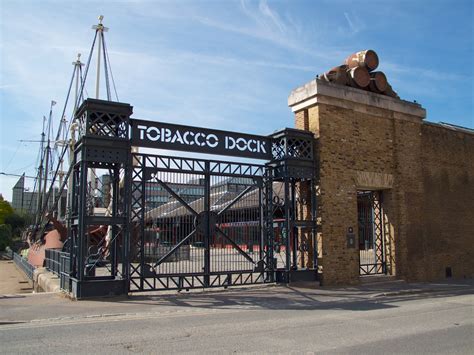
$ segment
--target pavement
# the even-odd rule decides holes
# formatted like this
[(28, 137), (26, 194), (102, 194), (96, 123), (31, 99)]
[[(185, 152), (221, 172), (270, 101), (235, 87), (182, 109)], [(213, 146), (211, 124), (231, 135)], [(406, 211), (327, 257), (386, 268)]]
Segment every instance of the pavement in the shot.
[(26, 277), (22, 271), (18, 269), (12, 260), (4, 254), (0, 254), (0, 295), (9, 294), (18, 294), (31, 293), (33, 290), (31, 281)]

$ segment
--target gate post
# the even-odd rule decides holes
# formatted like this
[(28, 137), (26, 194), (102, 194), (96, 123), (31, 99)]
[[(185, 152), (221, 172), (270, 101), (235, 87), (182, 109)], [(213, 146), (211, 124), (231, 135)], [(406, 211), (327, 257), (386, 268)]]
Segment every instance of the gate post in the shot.
[(274, 210), (273, 209), (273, 168), (267, 164), (264, 179), (264, 196), (263, 207), (264, 221), (263, 238), (266, 249), (265, 260), (267, 273), (266, 277), (269, 282), (275, 282), (275, 271), (276, 265), (274, 257), (274, 240), (273, 217)]
[[(300, 185), (300, 196), (301, 194), (301, 184), (308, 182), (313, 187), (316, 173), (316, 169), (313, 152), (314, 137), (311, 132), (288, 128), (270, 135), (273, 141), (272, 148), (273, 160), (268, 164), (274, 170), (274, 181), (279, 181), (284, 187), (284, 231), (286, 235), (286, 255), (284, 268), (277, 269), (276, 278), (277, 282), (287, 283), (299, 280), (312, 281), (317, 279), (317, 268), (314, 263), (312, 268), (298, 267), (298, 252), (302, 253), (306, 252), (307, 246), (302, 237), (298, 239), (300, 230), (311, 230), (311, 236), (313, 244), (315, 240), (316, 211), (315, 207), (316, 203), (313, 188), (311, 189), (312, 193), (310, 214), (309, 218), (299, 219), (296, 212), (302, 203), (297, 201), (296, 183)], [(314, 261), (318, 259), (312, 255)]]
[[(124, 295), (128, 292), (129, 273), (128, 268), (131, 198), (131, 149), (129, 135), (129, 120), (133, 108), (128, 104), (87, 98), (77, 110), (75, 118), (79, 125), (79, 138), (74, 148), (74, 164), (73, 197), (71, 204), (69, 221), (70, 229), (69, 234), (71, 242), (71, 294), (76, 298)], [(109, 206), (98, 206), (96, 191), (90, 190), (92, 179), (97, 179), (96, 170), (104, 170), (110, 175), (111, 187)], [(100, 214), (98, 207), (103, 207)]]
[(205, 287), (209, 287), (210, 283), (210, 248), (211, 230), (209, 214), (210, 210), (210, 173), (210, 165), (207, 160), (205, 163), (205, 170), (204, 201), (204, 210), (205, 215), (204, 240), (204, 283)]

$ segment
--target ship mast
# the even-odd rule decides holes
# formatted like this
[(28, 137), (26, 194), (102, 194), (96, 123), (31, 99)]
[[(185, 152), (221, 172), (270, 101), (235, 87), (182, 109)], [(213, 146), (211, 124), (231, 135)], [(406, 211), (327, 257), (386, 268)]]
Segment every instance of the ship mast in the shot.
[[(71, 63), (74, 65), (75, 81), (75, 95), (73, 111), (73, 117), (75, 114), (77, 109), (79, 98), (79, 92), (80, 84), (82, 87), (82, 67), (85, 65), (80, 61), (81, 53), (79, 53), (78, 52), (76, 61)], [(81, 98), (83, 96), (81, 91)]]
[[(106, 90), (107, 100), (111, 101), (111, 92), (109, 76), (110, 75), (117, 100), (118, 98), (110, 65), (104, 37), (104, 33), (109, 30), (102, 25), (103, 16), (99, 16), (99, 23), (92, 27), (96, 32), (85, 68), (84, 76), (82, 70), (83, 62), (82, 64), (78, 53), (77, 60), (73, 63), (74, 69), (63, 110), (61, 123), (56, 138), (56, 146), (63, 146), (62, 152), (59, 155), (59, 160), (54, 175), (51, 179), (51, 185), (48, 191), (46, 188), (49, 166), (44, 169), (45, 157), (47, 162), (51, 159), (52, 155), (50, 151), (51, 138), (49, 132), (52, 128), (51, 123), (48, 124), (48, 131), (49, 142), (45, 150), (46, 139), (45, 134), (46, 122), (43, 123), (42, 146), (42, 155), (38, 173), (39, 177), (39, 189), (42, 190), (38, 198), (38, 212), (35, 227), (32, 232), (33, 238), (35, 238), (37, 232), (40, 231), (38, 235), (42, 235), (46, 225), (43, 219), (47, 210), (54, 213), (59, 206), (62, 210), (61, 194), (67, 184), (69, 188), (67, 207), (69, 207), (71, 202), (72, 180), (71, 172), (74, 165), (74, 157), (73, 150), (77, 137), (76, 135), (79, 128), (79, 122), (75, 121), (76, 112), (78, 107), (84, 96), (85, 84), (89, 67), (97, 39), (99, 43), (98, 47), (96, 89), (95, 98), (100, 99), (100, 83), (102, 67), (103, 65)], [(67, 107), (69, 97), (75, 80), (74, 107), (69, 129), (66, 128), (66, 124), (65, 111)], [(90, 169), (89, 173), (90, 189), (93, 205), (95, 207), (97, 187), (97, 180), (95, 169)], [(54, 186), (57, 177), (59, 177), (59, 195), (55, 197), (50, 209), (47, 202), (51, 195), (55, 195)], [(63, 167), (63, 160), (66, 153), (69, 153), (69, 157), (70, 167), (66, 174), (62, 171)], [(71, 135), (69, 141), (67, 141), (67, 130)], [(50, 120), (51, 122), (52, 107), (50, 113)]]
[(36, 203), (37, 203), (36, 209), (37, 213), (36, 215), (35, 222), (36, 224), (40, 223), (40, 213), (42, 205), (42, 199), (43, 195), (42, 192), (42, 182), (44, 171), (44, 165), (43, 167), (44, 159), (44, 155), (45, 133), (45, 126), (46, 118), (47, 117), (43, 116), (42, 129), (41, 137), (39, 165), (38, 170), (38, 186), (37, 199)]
[[(72, 123), (70, 126), (70, 137), (68, 151), (68, 155), (69, 165), (74, 164), (74, 147), (76, 143), (76, 133), (78, 128), (78, 124), (74, 120), (79, 101), (79, 98), (83, 99), (83, 94), (82, 90), (83, 82), (82, 68), (84, 65), (81, 61), (81, 53), (77, 53), (77, 60), (71, 63), (74, 67), (73, 76), (75, 76), (75, 81), (74, 102), (72, 114)], [(73, 176), (69, 175), (67, 178), (67, 188), (66, 203), (66, 207), (70, 205), (70, 201), (72, 200), (72, 192)], [(61, 211), (63, 207), (59, 207), (59, 211)], [(62, 186), (62, 179), (59, 185)]]
[[(55, 101), (51, 101), (50, 109), (47, 126), (48, 133), (47, 138), (47, 145), (45, 149), (45, 164), (44, 179), (43, 196), (42, 201), (43, 199), (43, 204), (47, 206), (48, 201), (45, 195), (46, 195), (47, 186), (49, 171), (49, 162), (51, 158), (51, 142), (52, 120), (52, 113), (53, 107), (56, 103)], [(52, 188), (54, 192), (54, 185), (52, 185)]]
[[(102, 22), (104, 17), (102, 14), (98, 17), (99, 23), (91, 27), (94, 29), (98, 38), (97, 64), (96, 75), (96, 87), (95, 98), (98, 99), (100, 98), (100, 84), (101, 62), (101, 56), (104, 55), (104, 71), (106, 76), (106, 80), (108, 83), (107, 72), (107, 66), (105, 48), (104, 36), (104, 32), (108, 32), (108, 28), (103, 25)], [(92, 206), (95, 207), (96, 203), (95, 198), (96, 200), (97, 181), (96, 170), (92, 168), (89, 175), (91, 194)], [(110, 100), (110, 91), (107, 87), (107, 100)]]
[[(71, 136), (68, 143), (67, 137), (68, 129), (66, 115), (63, 114), (57, 133), (55, 143), (55, 149), (60, 147), (64, 150), (65, 146), (68, 152), (69, 163), (72, 164), (73, 154), (73, 150), (75, 143), (75, 132), (77, 129), (77, 124), (72, 124), (69, 129)], [(74, 104), (72, 118), (73, 121), (77, 105), (80, 85), (82, 85), (82, 66), (84, 65), (80, 60), (81, 54), (79, 53), (75, 62), (71, 62), (74, 66), (73, 74), (72, 76), (75, 81)], [(58, 201), (58, 206), (57, 211), (51, 211), (56, 215), (59, 220), (63, 220), (65, 216), (63, 213), (64, 207), (63, 194), (60, 190), (58, 196), (56, 196), (56, 190), (54, 187), (52, 192), (53, 196), (53, 201)], [(59, 182), (59, 187), (63, 186), (66, 172), (64, 170), (64, 155), (61, 154), (59, 158), (59, 168), (58, 172)], [(68, 191), (71, 191), (72, 183), (71, 174), (66, 179)], [(66, 199), (69, 200), (70, 196), (66, 193)]]
[(104, 39), (104, 35), (103, 33), (108, 31), (108, 28), (103, 26), (102, 21), (104, 17), (105, 16), (101, 15), (98, 17), (99, 21), (98, 25), (96, 25), (92, 26), (92, 29), (96, 30), (98, 37), (98, 45), (97, 60), (96, 83), (96, 94), (94, 98), (99, 99), (100, 86), (100, 82), (101, 60), (101, 55), (103, 55), (102, 50), (103, 46), (105, 49)]

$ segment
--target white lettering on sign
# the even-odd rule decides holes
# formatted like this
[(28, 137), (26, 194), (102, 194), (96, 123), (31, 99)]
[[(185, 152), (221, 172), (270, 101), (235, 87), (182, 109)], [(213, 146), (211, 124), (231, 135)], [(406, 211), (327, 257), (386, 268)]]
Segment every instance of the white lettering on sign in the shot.
[(251, 139), (247, 140), (241, 137), (236, 139), (230, 136), (226, 136), (225, 141), (225, 149), (232, 150), (237, 149), (241, 151), (247, 151), (255, 153), (262, 153), (266, 154), (265, 142), (259, 140)]
[[(200, 147), (217, 148), (221, 142), (217, 134), (192, 131), (188, 130), (181, 130), (177, 128), (170, 129), (170, 128), (142, 125), (138, 123), (137, 128), (139, 132), (139, 139), (153, 142), (157, 142), (177, 144), (191, 146), (195, 145)], [(267, 142), (256, 139), (249, 139), (242, 137), (236, 138), (228, 135), (220, 136), (224, 138), (223, 146), (224, 150), (233, 151), (237, 150), (243, 152), (267, 154), (266, 143)]]
[(209, 134), (206, 138), (206, 143), (209, 147), (214, 148), (218, 145), (219, 141), (217, 136), (213, 134)]

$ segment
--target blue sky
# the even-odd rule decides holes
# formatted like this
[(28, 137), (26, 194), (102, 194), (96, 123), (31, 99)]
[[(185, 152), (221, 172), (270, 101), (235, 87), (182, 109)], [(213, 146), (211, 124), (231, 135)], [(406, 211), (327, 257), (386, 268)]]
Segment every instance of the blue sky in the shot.
[[(292, 89), (313, 79), (316, 75), (342, 62), (349, 53), (364, 49), (374, 49), (380, 57), (380, 67), (402, 99), (420, 102), (427, 110), (427, 120), (437, 122), (442, 121), (474, 128), (473, 107), (473, 1), (394, 1), (299, 1), (142, 1), (138, 0), (102, 1), (0, 0), (0, 132), (0, 172), (34, 175), (38, 145), (34, 143), (19, 143), (19, 139), (39, 139), (43, 115), (48, 115), (51, 100), (57, 101), (53, 114), (55, 121), (59, 120), (73, 68), (72, 63), (79, 51), (86, 60), (94, 34), (91, 26), (97, 23), (97, 15), (104, 14), (104, 25), (110, 28), (106, 38), (119, 99), (134, 106), (134, 117), (138, 118), (261, 134), (268, 134), (280, 128), (293, 126), (293, 116), (287, 105), (287, 97)], [(0, 175), (0, 193), (10, 200), (11, 189), (17, 178)], [(87, 93), (94, 95), (93, 80), (88, 80)]]

